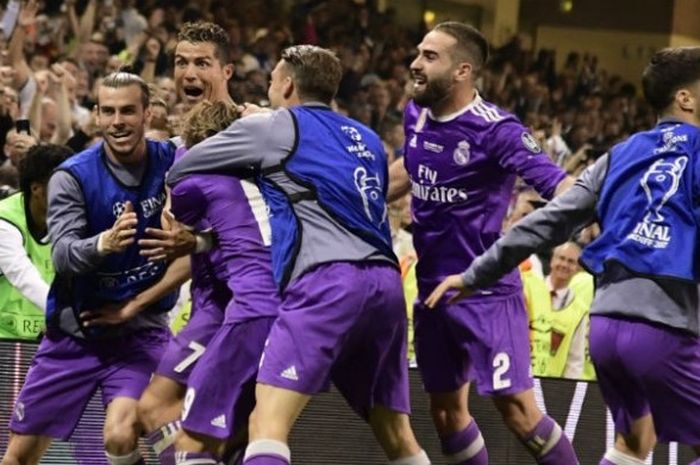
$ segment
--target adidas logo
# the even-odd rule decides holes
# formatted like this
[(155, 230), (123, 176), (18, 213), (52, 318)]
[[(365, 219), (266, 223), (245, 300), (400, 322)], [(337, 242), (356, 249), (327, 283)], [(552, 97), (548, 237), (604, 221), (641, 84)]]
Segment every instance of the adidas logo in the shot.
[(294, 381), (298, 381), (299, 380), (296, 369), (294, 365), (292, 365), (280, 373), (280, 376), (283, 378)]
[(213, 426), (220, 428), (226, 428), (226, 418), (224, 414), (221, 414), (213, 419), (210, 423)]

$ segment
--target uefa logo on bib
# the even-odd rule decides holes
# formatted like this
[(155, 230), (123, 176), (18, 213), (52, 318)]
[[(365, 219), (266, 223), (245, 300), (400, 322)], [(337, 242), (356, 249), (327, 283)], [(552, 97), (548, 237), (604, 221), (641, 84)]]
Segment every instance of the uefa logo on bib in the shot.
[(453, 159), (455, 163), (461, 166), (465, 165), (469, 162), (470, 156), (470, 144), (465, 140), (459, 142), (456, 148), (453, 153)]

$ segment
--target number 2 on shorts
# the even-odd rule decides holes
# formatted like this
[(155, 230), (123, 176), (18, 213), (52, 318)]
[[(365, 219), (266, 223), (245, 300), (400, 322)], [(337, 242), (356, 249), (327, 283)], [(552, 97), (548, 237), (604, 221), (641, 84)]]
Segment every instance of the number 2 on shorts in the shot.
[(174, 367), (174, 371), (177, 373), (181, 373), (201, 357), (205, 350), (205, 346), (202, 345), (192, 340), (187, 346), (192, 350), (192, 353), (183, 359), (179, 364)]
[(505, 373), (510, 369), (510, 359), (507, 353), (503, 352), (498, 352), (494, 358), (492, 364), (494, 369), (493, 376), (493, 389), (497, 390), (509, 388), (511, 385), (511, 380), (504, 377)]

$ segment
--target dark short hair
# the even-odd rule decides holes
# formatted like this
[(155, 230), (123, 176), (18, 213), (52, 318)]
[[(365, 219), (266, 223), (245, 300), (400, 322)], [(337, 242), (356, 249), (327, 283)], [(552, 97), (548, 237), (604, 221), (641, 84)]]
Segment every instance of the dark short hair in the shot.
[(47, 183), (52, 173), (59, 165), (73, 154), (72, 150), (66, 146), (53, 144), (39, 144), (31, 147), (26, 154), (21, 160), (18, 167), (20, 188), (26, 197), (30, 196), (32, 183)]
[(453, 48), (453, 58), (456, 61), (467, 61), (478, 71), (483, 67), (488, 59), (489, 51), (488, 43), (484, 36), (475, 28), (469, 25), (455, 21), (448, 21), (437, 24), (432, 31), (438, 31), (452, 36), (458, 42)]
[(680, 47), (676, 48), (666, 48), (654, 53), (642, 76), (642, 85), (645, 98), (655, 111), (659, 114), (666, 110), (674, 100), (676, 92), (683, 87), (700, 80), (700, 47)]
[(307, 100), (315, 100), (325, 103), (330, 104), (337, 92), (342, 76), (342, 69), (340, 61), (333, 51), (316, 46), (310, 45), (295, 45), (282, 50), (281, 58), (291, 71), (293, 80), (300, 98)]
[(230, 53), (230, 40), (228, 35), (222, 27), (214, 23), (201, 21), (188, 22), (183, 25), (177, 37), (178, 42), (184, 41), (194, 43), (211, 43), (215, 45), (215, 55), (221, 64), (227, 64), (231, 62)]
[[(139, 87), (141, 91), (141, 100), (144, 108), (148, 107), (150, 103), (150, 89), (148, 84), (139, 76), (132, 73), (122, 71), (118, 71), (105, 76), (102, 80), (99, 87), (117, 88), (121, 88), (135, 85)], [(99, 107), (99, 100), (98, 102), (98, 109)]]

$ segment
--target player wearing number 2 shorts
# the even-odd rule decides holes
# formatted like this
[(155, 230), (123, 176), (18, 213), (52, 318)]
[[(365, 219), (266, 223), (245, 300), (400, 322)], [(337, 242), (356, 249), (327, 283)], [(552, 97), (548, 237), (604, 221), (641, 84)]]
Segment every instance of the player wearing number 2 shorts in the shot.
[(417, 273), (419, 299), (414, 311), (416, 353), (425, 388), (430, 393), (432, 414), (448, 464), (487, 465), (488, 457), (482, 436), (467, 407), (469, 383), (474, 382), (478, 393), (492, 397), (506, 424), (540, 464), (575, 465), (577, 461), (573, 450), (558, 424), (538, 410), (534, 400), (530, 370), (527, 313), (524, 306), (522, 288), (517, 272), (512, 272), (487, 289), (455, 305), (442, 304), (431, 311), (421, 303), (444, 277), (460, 271), (498, 239), (517, 176), (521, 178), (547, 199), (570, 184), (564, 172), (552, 163), (526, 128), (512, 115), (483, 100), (473, 85), (487, 57), (488, 49), (485, 39), (476, 29), (458, 22), (445, 22), (435, 27), (418, 46), (418, 56), (411, 65), (414, 99), (406, 106), (404, 123), (406, 139), (405, 157), (391, 167), (389, 202), (410, 191), (412, 196), (413, 239), (418, 256)]

